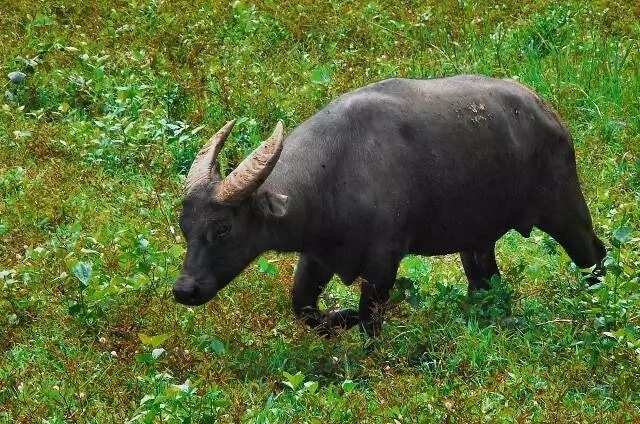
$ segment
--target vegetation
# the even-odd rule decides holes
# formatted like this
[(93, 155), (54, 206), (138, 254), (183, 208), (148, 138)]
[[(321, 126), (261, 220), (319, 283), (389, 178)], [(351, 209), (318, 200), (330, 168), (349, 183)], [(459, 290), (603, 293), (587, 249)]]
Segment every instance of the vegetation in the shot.
[[(330, 1), (289, 2), (118, 0), (28, 2), (17, 0), (0, 2), (0, 264), (0, 422), (90, 423), (325, 422), (639, 422), (640, 410), (640, 3), (622, 0), (473, 2), (466, 0), (436, 2)], [(323, 340), (294, 320), (288, 296), (295, 255), (266, 254), (204, 308), (187, 308), (174, 303), (169, 289), (180, 268), (185, 245), (177, 227), (183, 177), (198, 148), (227, 118), (240, 118), (222, 158), (225, 170), (236, 164), (282, 119), (290, 130), (340, 93), (389, 76), (430, 77), (472, 72), (517, 79), (531, 86), (557, 109), (573, 133), (580, 175), (597, 230), (608, 246), (607, 277), (588, 287), (560, 246), (538, 230), (528, 240), (511, 232), (499, 242), (499, 262), (504, 273), (487, 293), (467, 299), (465, 280), (458, 257), (406, 258), (381, 342), (367, 350), (358, 331), (345, 332), (333, 340)], [(336, 278), (322, 300), (326, 308), (356, 303), (358, 287), (346, 288)]]

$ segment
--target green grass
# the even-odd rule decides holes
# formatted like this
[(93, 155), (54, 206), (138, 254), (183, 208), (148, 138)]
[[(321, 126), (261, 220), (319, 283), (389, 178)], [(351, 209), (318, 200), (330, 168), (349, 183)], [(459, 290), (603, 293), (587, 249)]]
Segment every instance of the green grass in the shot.
[[(630, 1), (453, 2), (245, 2), (136, 0), (31, 2), (16, 0), (0, 3), (0, 353), (0, 422), (304, 422), (457, 422), (640, 422), (640, 5)], [(397, 290), (380, 345), (369, 353), (356, 330), (325, 341), (294, 320), (288, 296), (295, 256), (267, 254), (205, 307), (191, 309), (175, 304), (169, 291), (181, 265), (184, 244), (177, 226), (183, 176), (198, 148), (227, 118), (240, 118), (221, 160), (227, 171), (267, 135), (278, 118), (291, 129), (340, 93), (389, 76), (434, 77), (459, 73), (474, 73), (516, 78), (534, 88), (557, 109), (573, 133), (580, 175), (597, 231), (609, 248), (608, 275), (602, 284), (586, 288), (562, 248), (540, 231), (527, 240), (512, 232), (499, 242), (499, 261), (504, 278), (482, 297), (465, 298), (465, 280), (457, 257), (406, 258), (399, 274), (413, 280)], [(358, 293), (335, 280), (321, 302), (327, 307), (356, 303)], [(13, 84), (4, 76), (17, 69), (28, 74), (23, 84)]]

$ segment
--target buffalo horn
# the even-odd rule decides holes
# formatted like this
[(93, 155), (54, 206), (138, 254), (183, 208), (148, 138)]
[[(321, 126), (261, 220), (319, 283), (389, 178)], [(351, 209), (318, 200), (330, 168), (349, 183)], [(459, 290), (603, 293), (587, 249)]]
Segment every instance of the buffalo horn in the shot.
[(223, 181), (217, 184), (214, 194), (215, 200), (222, 203), (234, 203), (239, 202), (245, 199), (255, 191), (264, 181), (268, 176), (274, 167), (281, 153), (283, 142), (283, 124), (279, 120), (271, 136), (266, 140), (237, 166)]
[(215, 171), (217, 171), (217, 157), (221, 150), (226, 139), (234, 126), (235, 120), (231, 120), (226, 123), (209, 141), (197, 154), (187, 175), (185, 183), (185, 192), (188, 193), (196, 186), (218, 177)]

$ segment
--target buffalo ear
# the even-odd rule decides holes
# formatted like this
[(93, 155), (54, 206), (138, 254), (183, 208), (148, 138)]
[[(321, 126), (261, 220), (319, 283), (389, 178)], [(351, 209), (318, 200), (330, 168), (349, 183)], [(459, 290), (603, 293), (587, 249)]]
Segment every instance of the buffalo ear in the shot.
[(254, 197), (254, 205), (263, 215), (280, 218), (286, 215), (289, 197), (286, 195), (277, 193), (273, 193), (269, 191), (264, 191), (256, 194)]

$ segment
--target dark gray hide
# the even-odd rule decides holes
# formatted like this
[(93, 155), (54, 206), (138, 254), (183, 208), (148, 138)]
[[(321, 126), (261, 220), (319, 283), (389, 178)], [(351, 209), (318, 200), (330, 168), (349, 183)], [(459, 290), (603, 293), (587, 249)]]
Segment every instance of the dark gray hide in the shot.
[[(491, 275), (498, 274), (493, 244), (511, 228), (527, 236), (534, 225), (556, 238), (579, 267), (599, 266), (606, 251), (593, 231), (590, 215), (580, 190), (571, 138), (555, 113), (537, 95), (516, 82), (476, 76), (459, 76), (432, 80), (389, 79), (343, 95), (300, 125), (286, 139), (279, 159), (265, 182), (249, 197), (230, 205), (215, 201), (211, 194), (219, 180), (217, 175), (185, 197), (181, 224), (189, 244), (183, 272), (174, 289), (176, 300), (188, 304), (202, 304), (211, 298), (261, 253), (268, 250), (301, 252), (292, 291), (294, 311), (308, 324), (327, 334), (334, 327), (349, 327), (360, 322), (369, 335), (377, 335), (382, 321), (381, 310), (396, 279), (398, 264), (406, 254), (439, 255), (460, 252), (470, 290), (486, 288)], [(337, 273), (347, 285), (362, 276), (360, 311), (346, 310), (323, 313), (317, 309), (317, 298), (332, 275)]]

